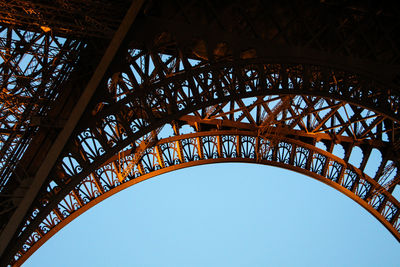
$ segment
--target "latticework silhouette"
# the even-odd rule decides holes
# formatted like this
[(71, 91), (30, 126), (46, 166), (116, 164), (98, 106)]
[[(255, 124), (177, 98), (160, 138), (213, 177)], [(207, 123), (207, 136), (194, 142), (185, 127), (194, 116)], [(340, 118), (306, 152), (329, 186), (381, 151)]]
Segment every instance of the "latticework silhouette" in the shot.
[(0, 235), (1, 266), (21, 264), (52, 235), (86, 210), (107, 197), (129, 186), (159, 174), (191, 166), (217, 162), (250, 162), (278, 166), (299, 172), (319, 180), (347, 195), (375, 216), (400, 241), (400, 175), (399, 171), (400, 133), (400, 12), (399, 6), (367, 1), (285, 1), (241, 0), (228, 1), (192, 0), (117, 0), (53, 0), (7, 0), (0, 3), (0, 81), (1, 85), (0, 136)]

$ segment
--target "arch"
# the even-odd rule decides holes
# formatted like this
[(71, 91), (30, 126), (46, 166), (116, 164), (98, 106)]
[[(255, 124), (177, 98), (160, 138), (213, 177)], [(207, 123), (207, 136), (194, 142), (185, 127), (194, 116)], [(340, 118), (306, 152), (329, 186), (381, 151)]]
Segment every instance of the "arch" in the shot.
[[(396, 97), (376, 101), (375, 92), (385, 95), (388, 89), (360, 75), (328, 67), (298, 63), (288, 64), (271, 64), (263, 58), (250, 58), (212, 62), (202, 61), (191, 67), (189, 59), (181, 50), (167, 62), (187, 62), (183, 64), (166, 64), (161, 54), (139, 50), (131, 55), (129, 62), (136, 65), (137, 57), (152, 55), (153, 66), (141, 70), (140, 79), (129, 73), (130, 64), (122, 65), (120, 73), (128, 73), (118, 80), (118, 86), (134, 86), (136, 90), (125, 90), (125, 97), (116, 97), (108, 90), (100, 92), (87, 115), (64, 150), (62, 157), (53, 169), (39, 195), (38, 199), (25, 219), (16, 242), (20, 250), (14, 258), (23, 258), (54, 228), (62, 221), (92, 202), (90, 198), (98, 194), (103, 195), (119, 184), (114, 178), (127, 163), (137, 160), (134, 151), (145, 148), (147, 152), (141, 158), (141, 162), (128, 171), (128, 176), (133, 179), (173, 168), (184, 167), (190, 162), (235, 161), (268, 163), (304, 173), (315, 178), (330, 177), (325, 182), (344, 192), (350, 191), (349, 196), (364, 206), (395, 234), (400, 210), (397, 200), (377, 181), (368, 177), (360, 170), (348, 164), (348, 157), (354, 144), (370, 146), (382, 151), (390, 147), (390, 135), (396, 135), (400, 126), (398, 116), (398, 102)], [(189, 138), (175, 144), (160, 143), (158, 137), (164, 124), (171, 124), (175, 135), (180, 136), (179, 129), (189, 125), (200, 135), (212, 130), (219, 133), (223, 130), (235, 129), (236, 134), (207, 134), (198, 142)], [(342, 146), (346, 153), (341, 161), (333, 160), (331, 152), (321, 152), (314, 145), (320, 141), (331, 151), (336, 146)], [(95, 186), (99, 192), (90, 194), (84, 190)], [(66, 162), (76, 162), (77, 167), (67, 169)], [(239, 131), (246, 131), (242, 140), (237, 136)], [(122, 159), (117, 160), (115, 155), (122, 155)], [(190, 151), (185, 151), (184, 146), (191, 147)], [(173, 147), (173, 153), (168, 152)]]
[[(119, 183), (113, 179), (130, 161), (143, 160), (127, 173), (133, 178), (184, 163), (186, 159), (236, 159), (243, 154), (254, 160), (269, 161), (296, 167), (323, 176), (328, 172), (330, 178), (341, 187), (361, 197), (390, 223), (396, 220), (399, 208), (393, 203), (391, 192), (399, 181), (397, 176), (399, 145), (399, 97), (397, 68), (393, 68), (398, 54), (391, 42), (383, 42), (371, 47), (364, 46), (367, 31), (372, 32), (372, 40), (386, 30), (396, 19), (389, 19), (382, 10), (377, 10), (376, 23), (371, 24), (364, 7), (352, 10), (345, 5), (311, 5), (310, 11), (300, 14), (295, 7), (285, 7), (278, 4), (266, 7), (256, 0), (250, 9), (227, 5), (213, 5), (225, 19), (235, 18), (226, 29), (224, 19), (213, 16), (208, 30), (202, 23), (209, 18), (209, 3), (192, 5), (192, 12), (202, 14), (193, 23), (180, 19), (181, 13), (159, 11), (182, 10), (180, 6), (163, 3), (147, 5), (143, 14), (138, 18), (108, 69), (80, 124), (75, 130), (51, 172), (29, 210), (9, 243), (14, 243), (7, 256), (12, 257), (19, 248), (25, 251), (63, 218), (68, 216), (100, 194), (111, 190)], [(194, 148), (186, 158), (179, 143), (159, 144), (159, 128), (167, 123), (193, 126), (196, 132), (205, 133), (211, 130), (227, 130), (248, 131), (258, 138), (252, 149), (252, 137), (246, 139), (249, 149), (242, 153), (239, 137), (208, 134), (203, 144), (193, 142)], [(331, 166), (326, 162), (331, 162), (330, 154), (336, 145), (342, 146), (345, 152), (342, 158), (346, 165), (354, 147), (360, 147), (365, 154), (359, 169), (343, 169), (343, 165), (334, 161)], [(373, 147), (382, 152), (382, 159), (372, 180), (361, 175)], [(278, 95), (277, 100), (263, 99), (267, 116), (262, 115), (261, 103), (255, 108), (243, 99), (250, 97), (255, 98)], [(274, 16), (261, 16), (270, 13), (286, 13), (303, 23), (287, 23), (287, 16), (276, 22)], [(360, 35), (351, 36), (349, 29), (358, 24), (365, 26)], [(314, 147), (322, 140), (329, 154), (316, 153)], [(70, 36), (69, 29), (52, 29), (52, 33)], [(292, 140), (311, 146), (312, 150), (290, 143), (281, 140)], [(137, 158), (135, 149), (149, 151)], [(22, 35), (33, 28), (22, 25)], [(87, 73), (87, 68), (78, 65), (77, 71)], [(240, 109), (244, 114), (232, 114), (232, 109)], [(10, 188), (17, 186), (26, 186), (17, 180)], [(74, 64), (73, 59), (66, 68), (70, 71)], [(346, 12), (330, 12), (342, 7)], [(178, 127), (174, 127), (174, 134), (180, 136)], [(113, 158), (117, 154), (122, 154), (122, 160)], [(19, 34), (11, 26), (10, 34)], [(44, 230), (34, 233), (44, 223)], [(293, 95), (298, 95), (297, 101), (293, 104)], [(11, 177), (12, 167), (5, 178)], [(39, 34), (40, 44), (45, 37)], [(12, 45), (15, 38), (7, 38)], [(78, 64), (89, 65), (84, 61)]]
[[(222, 131), (216, 131), (195, 133), (175, 136), (160, 140), (146, 150), (142, 158), (133, 167), (133, 150), (125, 151), (123, 157), (114, 156), (93, 175), (85, 179), (59, 203), (58, 208), (53, 210), (32, 234), (30, 241), (32, 245), (25, 243), (31, 248), (19, 258), (20, 264), (25, 260), (49, 238), (75, 218), (104, 199), (130, 186), (160, 174), (187, 167), (220, 162), (241, 162), (262, 164), (280, 167), (301, 173), (324, 183), (338, 190), (358, 203), (379, 220), (396, 238), (400, 241), (400, 220), (399, 216), (400, 204), (392, 195), (373, 179), (354, 166), (330, 153), (309, 144), (293, 139), (278, 137), (273, 135), (259, 136), (256, 132), (248, 131)], [(130, 170), (123, 180), (118, 177), (119, 165), (122, 161)]]

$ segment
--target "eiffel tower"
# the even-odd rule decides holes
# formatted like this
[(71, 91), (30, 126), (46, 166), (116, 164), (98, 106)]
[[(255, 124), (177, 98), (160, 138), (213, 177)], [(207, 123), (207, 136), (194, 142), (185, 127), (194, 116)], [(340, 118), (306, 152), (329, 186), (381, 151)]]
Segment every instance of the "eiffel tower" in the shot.
[(114, 0), (1, 0), (0, 5), (0, 111), (0, 266), (19, 266), (47, 240), (68, 223), (97, 203), (127, 187), (165, 172), (197, 165), (220, 162), (245, 162), (277, 166), (305, 174), (338, 190), (366, 209), (400, 241), (400, 175), (399, 171), (400, 125), (400, 5), (371, 1), (322, 0), (318, 1), (236, 0)]

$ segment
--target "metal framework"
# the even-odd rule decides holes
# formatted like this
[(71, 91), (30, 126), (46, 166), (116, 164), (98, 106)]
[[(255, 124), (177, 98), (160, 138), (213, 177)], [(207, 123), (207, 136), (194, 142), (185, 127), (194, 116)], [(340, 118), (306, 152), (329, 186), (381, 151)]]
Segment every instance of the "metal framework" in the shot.
[(21, 264), (52, 235), (86, 210), (111, 195), (131, 185), (162, 173), (185, 167), (218, 162), (247, 162), (278, 166), (302, 173), (332, 186), (354, 200), (370, 212), (400, 241), (400, 181), (399, 162), (400, 136), (400, 13), (397, 5), (390, 6), (330, 1), (205, 1), (107, 1), (15, 1), (0, 2), (0, 71), (1, 75), (0, 160), (0, 236), (1, 266)]

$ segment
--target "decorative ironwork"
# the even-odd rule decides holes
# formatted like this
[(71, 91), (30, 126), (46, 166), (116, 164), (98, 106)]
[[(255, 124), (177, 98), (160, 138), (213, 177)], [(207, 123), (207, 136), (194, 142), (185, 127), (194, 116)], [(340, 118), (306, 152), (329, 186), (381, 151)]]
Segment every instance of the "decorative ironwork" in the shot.
[[(0, 230), (10, 237), (0, 264), (19, 264), (60, 228), (96, 203), (126, 187), (164, 172), (195, 165), (217, 162), (253, 162), (283, 167), (304, 173), (337, 189), (352, 198), (374, 215), (400, 240), (400, 208), (396, 193), (400, 180), (400, 95), (399, 10), (398, 5), (321, 1), (301, 1), (290, 6), (278, 1), (146, 1), (121, 45), (115, 45), (111, 39), (117, 28), (124, 26), (123, 15), (132, 1), (38, 1), (13, 0), (0, 3), (0, 159)], [(63, 150), (57, 154), (43, 185), (33, 180), (45, 163), (41, 162), (50, 152), (73, 109), (85, 94), (84, 88), (89, 85), (96, 66), (105, 71), (77, 126), (73, 126)], [(5, 231), (28, 195), (31, 199), (21, 215), (17, 230)], [(100, 58), (110, 40), (110, 46), (118, 50), (110, 65), (101, 63)], [(350, 159), (361, 150), (361, 161), (353, 166)], [(39, 193), (29, 196), (28, 189), (36, 186)], [(374, 151), (379, 151), (381, 158), (375, 158)]]
[[(19, 255), (29, 255), (35, 250), (46, 240), (71, 220), (100, 201), (124, 188), (163, 173), (186, 167), (217, 162), (251, 162), (289, 168), (308, 175), (338, 189), (358, 202), (374, 215), (399, 239), (400, 235), (400, 228), (397, 223), (400, 218), (397, 212), (400, 207), (400, 203), (375, 180), (347, 162), (309, 144), (291, 139), (281, 138), (277, 147), (277, 157), (267, 156), (271, 151), (260, 146), (257, 150), (254, 143), (261, 143), (268, 144), (269, 136), (261, 137), (250, 131), (222, 131), (203, 132), (181, 135), (160, 140), (153, 147), (146, 149), (144, 155), (132, 170), (137, 170), (134, 175), (128, 176), (121, 184), (118, 178), (118, 165), (120, 161), (129, 162), (134, 154), (126, 153), (123, 159), (115, 156), (94, 174), (88, 176), (75, 186), (73, 190), (62, 199), (54, 209), (49, 213), (27, 241), (23, 245), (23, 249), (19, 251)], [(242, 140), (249, 140), (248, 145), (252, 146), (253, 153), (244, 153), (236, 154), (235, 150), (240, 144)], [(177, 149), (177, 144), (191, 144), (182, 146), (182, 152), (186, 155), (192, 155), (182, 162)], [(218, 139), (220, 143), (219, 145), (224, 148), (222, 153), (218, 153)], [(324, 171), (326, 165), (331, 167)], [(293, 153), (295, 161), (291, 160)], [(305, 163), (311, 159), (311, 164)], [(200, 150), (205, 156), (201, 157)], [(95, 180), (95, 175), (100, 178)], [(159, 164), (163, 161), (167, 164)], [(375, 192), (371, 195), (367, 195), (371, 192)]]
[(57, 127), (57, 122), (46, 121), (42, 120), (47, 114), (54, 100), (60, 93), (61, 89), (78, 58), (78, 53), (83, 44), (78, 40), (53, 36), (44, 32), (37, 33), (24, 30), (9, 28), (0, 26), (0, 80), (1, 88), (0, 97), (1, 101), (0, 120), (0, 191), (2, 191), (15, 168), (18, 161), (25, 151), (32, 137), (38, 130), (39, 126), (53, 123)]

